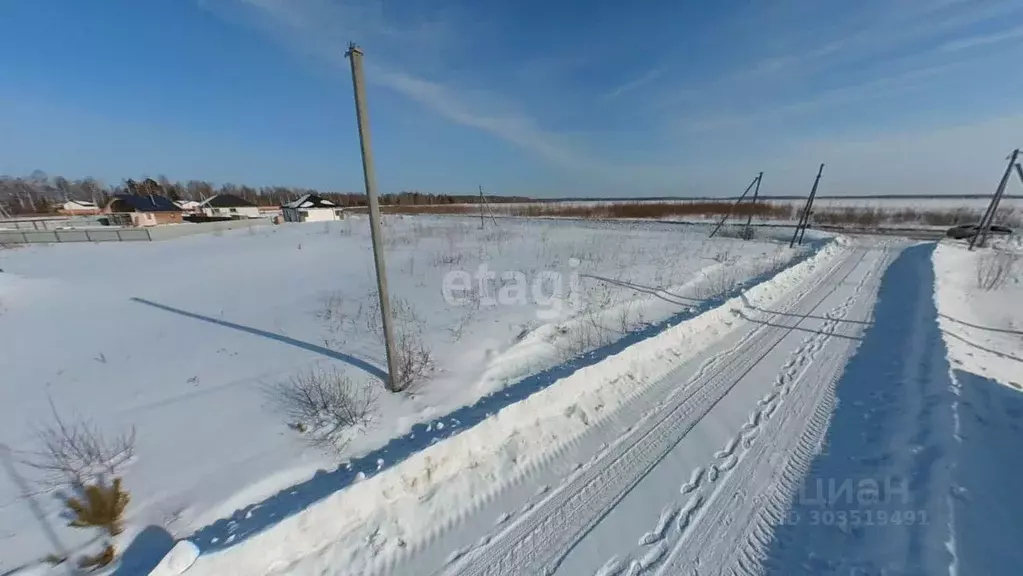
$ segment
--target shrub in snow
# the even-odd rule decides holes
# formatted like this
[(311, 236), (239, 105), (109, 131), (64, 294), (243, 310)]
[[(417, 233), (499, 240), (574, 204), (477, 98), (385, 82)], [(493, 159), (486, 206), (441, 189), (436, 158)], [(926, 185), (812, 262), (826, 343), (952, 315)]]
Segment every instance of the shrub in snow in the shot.
[(58, 486), (63, 485), (80, 489), (94, 480), (114, 476), (120, 466), (133, 456), (135, 447), (135, 429), (112, 438), (105, 437), (95, 424), (86, 420), (67, 422), (60, 415), (51, 400), (50, 404), (55, 423), (38, 431), (39, 451), (24, 463), (47, 474), (46, 481)]
[(318, 447), (327, 448), (340, 452), (347, 446), (353, 428), (369, 426), (375, 413), (376, 394), (369, 385), (354, 382), (338, 369), (315, 369), (297, 375), (273, 388), (274, 398), (287, 418), (291, 427), (306, 435), (310, 442)]
[(65, 503), (71, 514), (71, 520), (68, 526), (83, 528), (93, 527), (103, 529), (111, 536), (115, 536), (123, 532), (123, 513), (130, 500), (130, 495), (123, 489), (121, 479), (115, 477), (109, 485), (99, 482), (85, 486), (81, 490), (81, 496), (68, 498)]
[(434, 363), (430, 350), (425, 342), (424, 333), (425, 322), (421, 320), (411, 303), (403, 299), (396, 299), (392, 308), (395, 322), (395, 365), (396, 373), (393, 377), (392, 386), (395, 391), (406, 390), (425, 379), (433, 371)]
[[(395, 342), (396, 370), (393, 385), (395, 391), (405, 390), (425, 379), (434, 369), (433, 357), (425, 339), (426, 324), (412, 303), (406, 299), (391, 297), (391, 309)], [(324, 294), (322, 306), (316, 314), (325, 329), (324, 342), (327, 347), (336, 348), (343, 346), (349, 336), (363, 333), (362, 327), (373, 336), (382, 354), (384, 343), (379, 296), (373, 289), (355, 306), (349, 306), (340, 290)], [(479, 292), (468, 295), (475, 308), (470, 306), (473, 312), (479, 308)], [(456, 326), (451, 332), (457, 339), (461, 334), (461, 326)], [(471, 314), (462, 320), (471, 320)]]
[(1010, 252), (994, 251), (981, 255), (976, 262), (976, 271), (977, 287), (982, 290), (989, 291), (1001, 288), (1009, 278), (1014, 275), (1016, 263), (1018, 262), (1019, 256)]
[(396, 372), (393, 384), (394, 391), (404, 391), (421, 382), (433, 369), (434, 365), (432, 357), (422, 338), (422, 334), (400, 332), (396, 337), (395, 352), (397, 356), (395, 364)]
[(756, 229), (752, 226), (748, 227), (743, 224), (729, 224), (722, 226), (717, 235), (723, 238), (733, 238), (746, 240), (750, 240), (756, 237)]

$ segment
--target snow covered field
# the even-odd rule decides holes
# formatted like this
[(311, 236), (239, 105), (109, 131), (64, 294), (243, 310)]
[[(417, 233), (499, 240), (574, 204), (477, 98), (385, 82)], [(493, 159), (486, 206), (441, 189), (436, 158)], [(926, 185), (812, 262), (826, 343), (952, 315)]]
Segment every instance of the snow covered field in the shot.
[[(53, 408), (66, 420), (88, 419), (110, 436), (135, 428), (135, 455), (119, 470), (132, 497), (121, 542), (128, 543), (144, 527), (158, 525), (178, 538), (209, 524), (220, 535), (222, 525), (214, 522), (295, 485), (313, 482), (342, 462), (420, 430), (447, 434), (460, 423), (432, 421), (518, 382), (522, 397), (612, 350), (657, 332), (691, 311), (754, 279), (769, 277), (800, 255), (784, 242), (706, 239), (706, 232), (680, 229), (676, 225), (502, 221), (481, 231), (475, 219), (387, 217), (387, 264), (399, 327), (423, 374), (404, 394), (385, 394), (378, 380), (384, 367), (366, 218), (352, 217), (339, 223), (269, 226), (151, 243), (66, 244), (0, 250), (0, 337), (6, 346), (0, 365), (4, 377), (0, 440), (12, 448), (16, 471), (30, 481), (30, 500), (7, 474), (0, 475), (0, 574), (38, 560), (58, 548), (83, 547), (94, 535), (88, 530), (65, 529), (54, 494), (36, 483), (40, 472), (22, 462), (36, 459), (38, 429), (53, 424)], [(345, 432), (342, 455), (311, 445), (310, 433), (282, 414), (278, 385), (310, 370), (342, 370), (360, 389), (377, 391), (371, 424)], [(231, 545), (230, 529), (204, 545), (214, 549)], [(47, 539), (43, 524), (55, 525), (57, 544)], [(38, 518), (29, 504), (39, 504), (44, 518)]]
[[(401, 395), (380, 392), (381, 354), (365, 220), (271, 227), (146, 244), (36, 246), (0, 252), (0, 331), (9, 349), (0, 366), (10, 382), (0, 409), (0, 439), (14, 448), (16, 469), (29, 477), (36, 427), (51, 420), (50, 400), (62, 415), (90, 417), (111, 434), (135, 425), (139, 444), (122, 471), (133, 496), (121, 547), (129, 545), (115, 574), (145, 573), (181, 538), (153, 575), (211, 575), (434, 574), (779, 574), (1015, 574), (1023, 563), (1019, 447), (1023, 442), (1023, 307), (1023, 246), (1017, 238), (969, 253), (962, 242), (921, 243), (893, 238), (840, 237), (792, 252), (785, 241), (707, 239), (705, 230), (655, 223), (512, 219), (481, 229), (475, 218), (387, 217), (389, 271), (399, 328), (421, 376)], [(280, 383), (319, 368), (342, 369), (357, 390), (377, 390), (372, 418), (330, 439), (343, 451), (309, 443), (315, 432), (282, 411)], [(53, 493), (38, 489), (31, 500), (0, 476), (0, 554), (5, 572), (28, 563), (27, 573), (58, 571), (33, 562), (62, 546), (82, 549), (87, 531), (61, 528), (49, 538), (29, 504), (40, 504), (45, 524), (61, 525)]]
[(936, 293), (940, 327), (951, 365), (950, 374), (954, 391), (954, 434), (957, 459), (954, 466), (954, 482), (950, 502), (956, 527), (953, 548), (960, 574), (1014, 574), (1023, 566), (1023, 553), (1019, 544), (1023, 539), (1023, 493), (1018, 486), (1023, 473), (1023, 461), (1018, 456), (1023, 440), (1023, 242), (1017, 237), (1009, 241), (996, 239), (989, 248), (969, 252), (963, 243), (944, 242), (936, 248), (933, 259), (937, 276)]
[(967, 242), (945, 241), (937, 247), (934, 257), (936, 274), (942, 280), (935, 286), (941, 326), (954, 368), (968, 371), (1023, 392), (1023, 337), (1023, 237), (1018, 236), (1007, 241), (998, 237), (991, 242), (992, 247), (969, 252)]
[[(1008, 456), (1019, 444), (1023, 408), (1018, 390), (992, 380), (970, 381), (947, 348), (948, 288), (961, 296), (976, 293), (973, 267), (946, 266), (948, 254), (983, 262), (985, 255), (963, 255), (961, 246), (913, 243), (898, 240), (840, 239), (811, 258), (689, 320), (623, 350), (382, 473), (333, 496), (239, 545), (200, 558), (189, 574), (596, 574), (600, 575), (675, 574), (1015, 574), (1019, 565), (1019, 463)], [(961, 304), (959, 323), (988, 320), (1000, 330), (1012, 330), (1015, 314), (968, 313)], [(1018, 355), (1019, 343), (1002, 340), (1001, 355)], [(1013, 274), (1002, 287), (1014, 290)]]
[[(849, 230), (864, 229), (918, 228), (944, 230), (953, 225), (979, 221), (990, 201), (990, 197), (970, 197), (854, 198), (821, 196), (815, 200), (811, 225), (831, 226)], [(746, 222), (743, 214), (751, 208), (750, 203), (734, 208), (735, 198), (701, 199), (679, 199), (658, 200), (595, 200), (492, 204), (490, 208), (497, 215), (529, 217), (549, 217), (603, 219), (640, 219), (694, 223), (710, 223), (719, 221), (725, 214), (732, 214), (732, 222)], [(766, 196), (760, 198), (761, 208), (753, 217), (753, 224), (793, 226), (807, 198), (782, 198)], [(1001, 202), (996, 223), (1016, 227), (1023, 226), (1023, 197), (1005, 197)], [(388, 209), (412, 213), (449, 213), (470, 214), (478, 212), (478, 205), (466, 204), (391, 207)]]

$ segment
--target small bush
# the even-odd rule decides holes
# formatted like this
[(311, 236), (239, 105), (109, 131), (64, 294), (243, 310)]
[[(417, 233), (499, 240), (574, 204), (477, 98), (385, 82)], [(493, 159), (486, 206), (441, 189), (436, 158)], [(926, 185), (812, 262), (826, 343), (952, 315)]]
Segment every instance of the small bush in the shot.
[(72, 515), (72, 519), (68, 526), (81, 528), (90, 527), (102, 528), (111, 536), (115, 536), (123, 532), (123, 513), (130, 500), (130, 495), (122, 489), (121, 478), (114, 478), (109, 486), (99, 483), (84, 486), (81, 490), (83, 496), (67, 498), (66, 505)]
[(79, 489), (94, 480), (114, 476), (120, 466), (133, 456), (135, 447), (135, 429), (113, 438), (106, 438), (94, 423), (87, 420), (68, 422), (62, 418), (51, 400), (50, 405), (56, 423), (38, 431), (39, 449), (34, 456), (24, 463), (47, 474), (46, 480), (52, 484), (71, 486)]
[(405, 299), (398, 298), (393, 300), (392, 311), (394, 319), (395, 357), (396, 372), (392, 380), (392, 387), (394, 391), (401, 391), (406, 390), (425, 379), (433, 370), (434, 364), (431, 352), (425, 342), (424, 333), (425, 322), (421, 319), (413, 305)]
[(295, 375), (289, 380), (274, 387), (272, 391), (275, 401), (289, 421), (289, 426), (305, 434), (312, 444), (340, 452), (348, 445), (350, 428), (370, 426), (375, 413), (376, 395), (368, 385), (354, 383), (342, 371), (335, 369), (327, 370), (317, 369)]
[(439, 251), (434, 254), (432, 262), (434, 266), (456, 266), (462, 263), (465, 255), (461, 252), (457, 251), (441, 252)]
[(1015, 267), (1019, 257), (1015, 254), (1007, 252), (995, 251), (980, 256), (976, 263), (976, 271), (977, 287), (985, 291), (991, 291), (1001, 288), (1009, 278), (1014, 275)]
[(756, 237), (757, 233), (755, 227), (751, 225), (747, 227), (744, 223), (737, 223), (735, 224), (727, 224), (721, 227), (717, 234), (717, 236), (724, 238), (733, 238), (746, 240), (750, 240)]

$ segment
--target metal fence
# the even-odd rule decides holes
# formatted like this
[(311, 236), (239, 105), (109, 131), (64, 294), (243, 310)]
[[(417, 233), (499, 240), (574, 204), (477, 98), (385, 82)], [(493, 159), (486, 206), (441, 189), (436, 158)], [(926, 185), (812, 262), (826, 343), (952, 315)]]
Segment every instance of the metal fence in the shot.
[(0, 244), (55, 243), (141, 241), (165, 240), (179, 237), (212, 232), (220, 232), (269, 224), (271, 220), (264, 218), (245, 219), (203, 223), (191, 223), (140, 228), (102, 227), (55, 229), (7, 229), (3, 228), (11, 221), (0, 221)]
[(0, 220), (0, 231), (7, 229), (19, 230), (40, 231), (54, 230), (68, 228), (94, 227), (115, 224), (111, 220), (112, 215), (80, 215), (76, 216), (58, 216), (15, 218)]
[(99, 242), (120, 241), (147, 241), (152, 240), (149, 230), (144, 228), (102, 229), (89, 229), (49, 230), (45, 231), (35, 230), (0, 230), (0, 243), (14, 244), (29, 243)]

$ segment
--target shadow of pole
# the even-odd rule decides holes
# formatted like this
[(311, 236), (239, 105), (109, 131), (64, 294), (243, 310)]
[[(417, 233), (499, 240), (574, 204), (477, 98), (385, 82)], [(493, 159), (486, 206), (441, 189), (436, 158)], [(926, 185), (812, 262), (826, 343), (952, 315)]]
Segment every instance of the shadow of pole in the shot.
[(988, 327), (975, 324), (968, 322), (943, 314), (939, 314), (940, 317), (965, 326), (986, 331), (1023, 336), (1023, 331), (1008, 329)]
[(362, 359), (340, 352), (289, 337), (263, 330), (190, 312), (141, 298), (131, 297), (131, 301), (176, 314), (274, 340), (344, 362), (382, 380), (386, 380), (386, 372), (380, 368)]
[[(794, 314), (770, 310), (753, 305), (744, 294), (740, 294), (740, 298), (744, 305), (748, 308), (755, 311), (773, 315), (797, 317), (850, 324), (859, 324), (869, 326), (873, 324), (873, 321), (852, 320), (827, 317), (828, 316), (806, 315)], [(757, 321), (747, 317), (747, 319), (755, 322)]]
[(1023, 363), (1023, 358), (1018, 357), (1006, 352), (1003, 352), (986, 347), (976, 343), (962, 336), (947, 330), (942, 330), (942, 333), (952, 337), (966, 344), (975, 348), (1003, 358)]
[[(0, 459), (3, 463), (5, 469), (11, 480), (21, 492), (21, 497), (27, 504), (36, 520), (38, 521), (43, 532), (53, 548), (57, 557), (67, 559), (69, 555), (67, 548), (57, 535), (41, 507), (34, 497), (26, 480), (16, 470), (13, 459), (13, 450), (6, 444), (0, 442)], [(75, 573), (71, 567), (71, 563), (67, 561), (69, 574)], [(15, 572), (19, 571), (16, 567)]]
[(589, 278), (615, 285), (628, 288), (654, 296), (672, 304), (678, 305), (689, 306), (702, 303), (703, 300), (677, 295), (670, 292), (662, 288), (652, 287), (637, 284), (626, 281), (618, 280), (600, 276), (588, 274), (578, 274), (582, 278)]
[[(740, 310), (739, 314), (742, 318), (750, 322), (767, 326), (781, 328), (803, 332), (818, 334), (844, 339), (861, 341), (863, 338), (859, 336), (853, 336), (847, 335), (834, 331), (827, 331), (801, 327), (797, 326), (790, 326), (753, 318)], [(806, 315), (770, 313), (785, 316), (789, 316), (803, 318), (838, 321), (837, 319), (831, 319), (823, 317)]]

